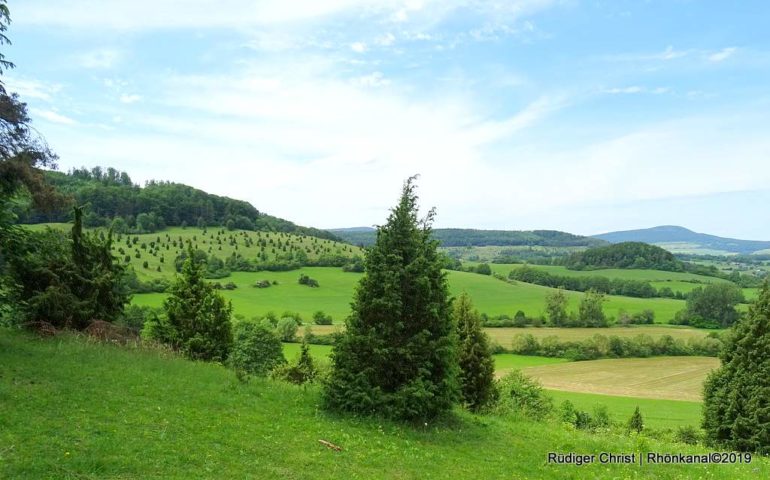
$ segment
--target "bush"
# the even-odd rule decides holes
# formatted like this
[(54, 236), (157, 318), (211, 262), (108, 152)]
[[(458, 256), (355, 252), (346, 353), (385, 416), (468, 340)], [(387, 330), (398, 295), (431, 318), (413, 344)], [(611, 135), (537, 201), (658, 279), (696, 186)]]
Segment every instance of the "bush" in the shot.
[(499, 409), (504, 412), (520, 412), (531, 418), (539, 420), (545, 418), (553, 412), (553, 405), (551, 397), (547, 396), (538, 382), (522, 373), (520, 370), (513, 370), (497, 382), (497, 386), (499, 399)]
[(322, 311), (316, 311), (313, 315), (313, 320), (316, 325), (332, 325), (332, 317), (326, 314)]
[(272, 285), (270, 281), (268, 280), (258, 280), (253, 286), (256, 288), (268, 288)]
[(309, 344), (303, 340), (301, 347), (300, 355), (295, 364), (281, 366), (274, 371), (273, 377), (299, 385), (314, 382), (317, 376), (317, 370), (314, 364), (312, 357), (309, 352)]
[(277, 333), (281, 341), (286, 342), (291, 342), (295, 341), (296, 336), (298, 328), (296, 321), (290, 317), (284, 317), (277, 323), (276, 328)]
[(675, 434), (675, 441), (686, 444), (691, 445), (697, 444), (700, 440), (701, 435), (695, 427), (689, 425), (685, 426), (679, 426)]
[(137, 333), (141, 331), (147, 321), (157, 321), (158, 318), (162, 310), (158, 308), (154, 308), (147, 306), (130, 305), (125, 308), (123, 312), (118, 318), (115, 323), (118, 325), (123, 326)]
[(307, 287), (315, 288), (319, 287), (319, 283), (315, 280), (304, 274), (301, 274), (298, 281), (299, 284), (309, 286)]
[(265, 376), (276, 367), (286, 363), (283, 353), (281, 342), (277, 335), (262, 325), (252, 321), (243, 321), (236, 324), (233, 329), (233, 348), (229, 360), (232, 367), (237, 371), (244, 372), (248, 375)]

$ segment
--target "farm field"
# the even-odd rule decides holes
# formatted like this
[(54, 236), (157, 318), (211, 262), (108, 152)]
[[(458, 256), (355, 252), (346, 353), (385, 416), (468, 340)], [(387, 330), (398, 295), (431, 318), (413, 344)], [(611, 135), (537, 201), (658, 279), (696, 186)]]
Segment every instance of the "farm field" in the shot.
[[(273, 311), (279, 314), (284, 311), (294, 311), (309, 319), (313, 312), (322, 310), (331, 315), (336, 322), (348, 315), (355, 286), (362, 274), (344, 272), (336, 267), (307, 267), (286, 272), (234, 272), (229, 278), (218, 280), (222, 283), (232, 282), (239, 286), (236, 290), (222, 292), (225, 298), (232, 300), (235, 313), (248, 318)], [(478, 311), (493, 315), (505, 314), (512, 316), (518, 310), (522, 310), (529, 316), (540, 316), (544, 311), (545, 297), (551, 288), (520, 282), (512, 284), (487, 276), (466, 272), (448, 271), (450, 290), (453, 295), (458, 295), (464, 291), (470, 295)], [(655, 311), (657, 323), (664, 323), (672, 319), (675, 313), (684, 308), (684, 301), (660, 298), (646, 299), (616, 296), (606, 296), (605, 313), (616, 318), (622, 309), (632, 314), (648, 308)], [(133, 302), (138, 305), (161, 306), (163, 294), (136, 294)], [(567, 291), (568, 310), (576, 310), (583, 293)], [(301, 273), (319, 281), (320, 288), (310, 288), (296, 283)], [(262, 279), (278, 281), (278, 285), (262, 289), (251, 287), (255, 283)]]
[(567, 364), (539, 366), (525, 368), (524, 372), (540, 380), (545, 388), (557, 390), (635, 397), (674, 400), (697, 401), (701, 400), (703, 382), (710, 371), (719, 366), (719, 360), (711, 357), (653, 357), (638, 359), (606, 359), (571, 363)]
[[(647, 335), (655, 339), (665, 335), (669, 335), (676, 339), (688, 340), (690, 338), (703, 338), (711, 332), (720, 332), (724, 330), (709, 330), (686, 327), (674, 326), (651, 325), (647, 326), (592, 328), (529, 327), (519, 328), (514, 327), (498, 328), (485, 328), (484, 330), (492, 340), (504, 346), (509, 346), (517, 334), (530, 334), (539, 340), (551, 336), (555, 336), (563, 341), (578, 341), (590, 338), (595, 335), (631, 337), (642, 334)], [(327, 334), (339, 330), (343, 325), (311, 325), (312, 332), (316, 334)]]
[[(456, 410), (453, 419), (419, 428), (378, 419), (357, 418), (328, 414), (319, 408), (321, 394), (317, 386), (301, 387), (256, 378), (247, 384), (239, 383), (233, 373), (220, 365), (189, 361), (156, 350), (134, 349), (99, 344), (64, 335), (52, 340), (0, 329), (0, 399), (1, 478), (210, 478), (379, 479), (383, 478), (426, 479), (465, 478), (509, 479), (514, 478), (655, 478), (659, 479), (706, 478), (738, 480), (770, 477), (770, 464), (761, 458), (748, 465), (644, 465), (585, 465), (578, 470), (572, 465), (543, 465), (548, 452), (654, 451), (684, 453), (706, 453), (708, 449), (644, 438), (644, 446), (634, 438), (619, 435), (570, 431), (556, 422), (540, 423), (519, 418), (493, 415), (477, 416)], [(344, 448), (337, 453), (319, 444), (321, 438)]]
[(547, 390), (557, 406), (563, 401), (568, 400), (577, 408), (591, 413), (595, 407), (601, 405), (606, 407), (611, 419), (619, 423), (626, 423), (634, 410), (638, 405), (643, 416), (645, 426), (657, 429), (676, 428), (680, 426), (688, 425), (699, 428), (702, 416), (702, 402), (670, 400), (583, 393), (569, 391)]

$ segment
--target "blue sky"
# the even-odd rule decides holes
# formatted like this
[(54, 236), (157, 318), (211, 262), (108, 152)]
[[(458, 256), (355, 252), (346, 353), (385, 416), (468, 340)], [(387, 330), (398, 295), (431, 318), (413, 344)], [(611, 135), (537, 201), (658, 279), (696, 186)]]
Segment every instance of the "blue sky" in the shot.
[(18, 65), (3, 80), (29, 104), (34, 123), (61, 157), (60, 168), (102, 165), (127, 170), (137, 182), (164, 178), (251, 202), (259, 209), (300, 223), (324, 228), (382, 223), (405, 178), (419, 172), (422, 203), (438, 209), (437, 226), (515, 229), (559, 229), (584, 234), (673, 223), (724, 236), (770, 239), (770, 222), (765, 212), (770, 196), (770, 4), (764, 1), (729, 2), (684, 0), (639, 1), (533, 0), (486, 1), (380, 0), (249, 1), (245, 0), (8, 0), (13, 21), (6, 56)]

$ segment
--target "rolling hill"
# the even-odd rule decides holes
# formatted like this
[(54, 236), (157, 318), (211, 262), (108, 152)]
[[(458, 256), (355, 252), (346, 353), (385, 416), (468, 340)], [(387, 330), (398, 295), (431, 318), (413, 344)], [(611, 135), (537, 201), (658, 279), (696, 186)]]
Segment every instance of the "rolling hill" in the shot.
[(607, 241), (611, 243), (632, 242), (643, 242), (658, 245), (674, 253), (749, 254), (770, 248), (770, 241), (743, 240), (698, 233), (680, 226), (658, 226), (652, 228), (611, 232), (593, 236), (593, 238)]
[[(433, 235), (440, 243), (442, 247), (491, 246), (534, 246), (557, 247), (592, 247), (606, 245), (604, 240), (581, 236), (559, 231), (549, 230), (518, 231), (514, 230), (485, 230), (453, 228), (433, 229)], [(329, 232), (355, 245), (367, 246), (373, 244), (375, 239), (375, 229), (368, 227), (354, 227), (350, 228), (331, 229)]]

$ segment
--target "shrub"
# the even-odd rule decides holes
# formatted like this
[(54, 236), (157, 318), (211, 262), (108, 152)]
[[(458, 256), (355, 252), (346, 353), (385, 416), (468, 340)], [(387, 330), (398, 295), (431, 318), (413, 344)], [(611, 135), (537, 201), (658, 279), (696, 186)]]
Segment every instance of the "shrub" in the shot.
[(299, 284), (309, 286), (307, 287), (315, 288), (319, 287), (319, 283), (315, 280), (304, 274), (301, 274), (298, 281)]
[(248, 375), (265, 376), (272, 370), (278, 366), (286, 363), (283, 353), (281, 342), (277, 335), (262, 325), (252, 321), (243, 321), (236, 324), (233, 328), (233, 348), (228, 361), (235, 370), (244, 372)]
[(274, 371), (273, 377), (281, 379), (299, 385), (307, 383), (311, 383), (317, 378), (317, 370), (314, 364), (312, 357), (309, 352), (309, 344), (303, 340), (299, 357), (295, 364), (281, 366)]
[(282, 342), (291, 342), (295, 341), (296, 336), (298, 328), (296, 321), (290, 317), (284, 317), (277, 323), (276, 327), (277, 333)]
[(459, 348), (458, 359), (460, 370), (460, 377), (461, 399), (468, 409), (475, 412), (480, 411), (495, 403), (497, 399), (497, 391), (494, 385), (494, 362), (489, 349), (487, 335), (482, 331), (478, 312), (473, 309), (471, 301), (467, 293), (462, 293), (455, 304), (453, 315), (457, 328)]
[(696, 428), (690, 425), (685, 426), (679, 426), (675, 433), (675, 441), (686, 444), (693, 445), (697, 444), (700, 440), (700, 434)]
[(634, 411), (628, 422), (627, 427), (629, 431), (633, 431), (637, 433), (641, 433), (644, 428), (644, 424), (643, 419), (638, 406), (637, 406)]
[(520, 412), (531, 418), (539, 420), (544, 418), (551, 414), (553, 410), (553, 405), (551, 397), (547, 396), (538, 382), (522, 373), (520, 370), (513, 370), (497, 382), (497, 386), (499, 398), (499, 407), (502, 412)]
[(313, 315), (313, 320), (316, 325), (332, 325), (332, 317), (326, 314), (322, 311), (316, 311)]
[(253, 286), (256, 288), (268, 288), (272, 285), (270, 281), (268, 280), (258, 280)]

